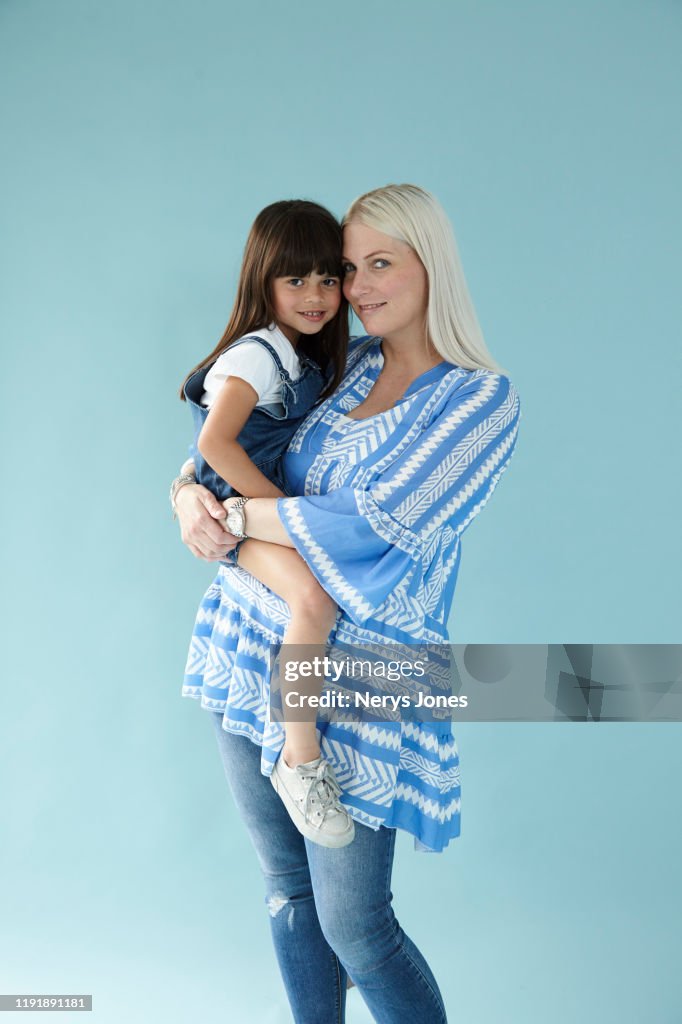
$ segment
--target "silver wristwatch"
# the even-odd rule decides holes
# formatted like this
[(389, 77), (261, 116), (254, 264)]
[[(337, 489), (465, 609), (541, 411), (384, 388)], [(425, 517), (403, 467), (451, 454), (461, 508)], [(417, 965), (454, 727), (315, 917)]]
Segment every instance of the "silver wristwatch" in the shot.
[(248, 539), (245, 529), (245, 514), (243, 510), (245, 505), (250, 499), (249, 497), (239, 497), (229, 509), (226, 520), (226, 525), (229, 532), (240, 540)]

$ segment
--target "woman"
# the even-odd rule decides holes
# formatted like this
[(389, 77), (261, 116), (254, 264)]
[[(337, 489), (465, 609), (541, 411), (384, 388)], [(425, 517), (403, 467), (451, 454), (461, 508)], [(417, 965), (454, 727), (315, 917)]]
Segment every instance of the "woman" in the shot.
[[(353, 202), (344, 221), (344, 292), (369, 334), (352, 344), (344, 377), (337, 391), (307, 417), (283, 460), (289, 498), (251, 500), (239, 511), (231, 498), (224, 504), (247, 536), (296, 549), (340, 608), (331, 639), (343, 643), (444, 643), (459, 561), (461, 533), (486, 502), (511, 458), (519, 420), (518, 395), (485, 348), (469, 298), (448, 220), (434, 197), (413, 185), (376, 189)], [(446, 1019), (442, 997), (426, 961), (397, 923), (391, 907), (390, 881), (396, 828), (412, 833), (417, 849), (440, 851), (459, 831), (459, 779), (457, 750), (449, 722), (320, 723), (320, 745), (342, 788), (344, 805), (356, 823), (356, 840), (339, 851), (309, 844), (295, 829), (267, 780), (283, 742), (282, 723), (269, 721), (269, 645), (280, 643), (289, 614), (285, 604), (240, 568), (223, 568), (207, 593), (197, 624), (183, 692), (211, 709), (227, 777), (258, 854), (265, 880), (275, 948), (296, 1024), (343, 1021), (347, 978), (351, 977), (378, 1023), (436, 1024)], [(198, 557), (218, 560), (237, 542), (220, 526), (226, 510), (204, 489), (188, 484), (176, 492), (183, 539)]]

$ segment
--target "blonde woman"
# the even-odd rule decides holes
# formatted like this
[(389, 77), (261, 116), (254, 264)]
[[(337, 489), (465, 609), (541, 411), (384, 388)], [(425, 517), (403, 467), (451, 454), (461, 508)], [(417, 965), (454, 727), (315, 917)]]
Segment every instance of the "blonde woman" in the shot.
[[(296, 550), (340, 610), (330, 638), (341, 643), (445, 643), (464, 530), (490, 497), (512, 454), (518, 429), (519, 401), (515, 389), (487, 351), (472, 307), (449, 222), (434, 196), (413, 185), (390, 185), (357, 198), (344, 219), (343, 292), (369, 334), (352, 341), (339, 388), (310, 413), (291, 442), (282, 465), (288, 498), (254, 498), (238, 510), (237, 534)], [(283, 727), (269, 716), (269, 645), (281, 643), (289, 615), (283, 601), (239, 567), (222, 567), (203, 601), (183, 692), (211, 710), (226, 774), (263, 869), (274, 945), (296, 1024), (344, 1021), (346, 984), (352, 979), (378, 1023), (439, 1024), (447, 1019), (442, 996), (425, 958), (400, 927), (392, 910), (390, 884), (396, 829), (412, 834), (417, 850), (441, 851), (459, 832), (459, 762), (450, 722), (319, 723), (320, 746), (339, 783), (343, 805), (355, 823), (355, 840), (342, 849), (330, 850), (308, 841), (296, 830), (268, 780), (284, 739)], [(221, 525), (237, 499), (219, 503), (206, 489), (188, 483), (176, 492), (183, 539), (200, 558), (221, 559), (237, 542)]]

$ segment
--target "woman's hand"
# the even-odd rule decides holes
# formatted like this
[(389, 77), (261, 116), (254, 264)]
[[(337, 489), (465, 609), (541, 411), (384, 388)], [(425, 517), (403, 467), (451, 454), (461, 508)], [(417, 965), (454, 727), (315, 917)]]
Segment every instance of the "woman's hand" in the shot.
[(238, 539), (226, 531), (224, 524), (226, 512), (222, 505), (208, 489), (198, 484), (186, 484), (179, 489), (175, 498), (176, 510), (181, 529), (181, 538), (195, 557), (209, 562), (224, 559), (226, 554), (237, 545)]

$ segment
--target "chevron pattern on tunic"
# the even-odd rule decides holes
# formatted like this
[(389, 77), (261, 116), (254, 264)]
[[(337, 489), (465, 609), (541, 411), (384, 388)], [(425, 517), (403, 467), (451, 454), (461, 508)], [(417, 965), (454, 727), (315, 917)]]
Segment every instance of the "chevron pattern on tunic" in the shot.
[[(429, 529), (435, 530), (439, 528), (447, 521), (452, 519), (457, 510), (466, 504), (479, 491), (483, 492), (482, 500), (475, 508), (476, 513), (485, 505), (492, 494), (495, 486), (507, 464), (506, 458), (514, 444), (514, 434), (507, 436), (502, 444), (497, 447), (489, 457), (467, 481), (466, 485), (445, 504), (438, 511), (429, 523)], [(463, 523), (455, 524), (458, 533), (463, 532)], [(475, 515), (471, 513), (466, 518), (467, 526)], [(500, 462), (499, 472), (494, 472)]]
[[(367, 380), (360, 376), (352, 386), (346, 390), (339, 398), (336, 404), (338, 409), (343, 410), (345, 415), (367, 398), (372, 388), (372, 382)], [(335, 411), (333, 422), (336, 427), (339, 427), (337, 414)], [(372, 365), (370, 361), (366, 365)]]
[(283, 724), (275, 721), (270, 721), (270, 712), (269, 701), (264, 703), (264, 720), (263, 747), (268, 746), (271, 748), (268, 754), (273, 764), (285, 740), (285, 732)]
[(330, 761), (337, 779), (345, 792), (365, 801), (385, 806), (390, 806), (395, 788), (397, 772), (397, 761), (392, 764), (379, 758), (375, 759), (364, 755), (351, 747), (322, 735), (320, 745), (325, 757)]
[(184, 682), (182, 689), (182, 696), (196, 698), (203, 698), (203, 685), (195, 685)]
[(229, 687), (235, 661), (235, 654), (234, 649), (227, 651), (212, 644), (206, 657), (203, 672), (204, 682), (212, 689), (225, 689)]
[(457, 427), (487, 403), (499, 386), (499, 377), (488, 374), (491, 380), (486, 380), (479, 391), (461, 403), (435, 427), (430, 436), (422, 438), (422, 442), (401, 468), (387, 480), (378, 484), (374, 490), (374, 496), (379, 501), (383, 501), (401, 488), (418, 472), (421, 467), (450, 437), (455, 431)]
[(446, 576), (445, 569), (445, 553), (450, 551), (443, 535), (446, 531), (434, 531), (424, 550), (422, 559), (424, 580), (422, 591), (422, 596), (425, 610), (430, 614), (437, 610), (443, 590), (444, 581)]
[(185, 670), (185, 675), (190, 676), (199, 675), (202, 671), (209, 651), (210, 643), (209, 638), (194, 635), (191, 640)]
[[(351, 354), (348, 360), (343, 381), (339, 389), (311, 412), (294, 436), (294, 446), (300, 445), (302, 434), (308, 434), (311, 428), (321, 421), (327, 424), (336, 422), (336, 414), (333, 407), (350, 408), (356, 404), (358, 396), (364, 400), (372, 385), (364, 379), (365, 371), (370, 367), (379, 366), (382, 361), (381, 354), (371, 352), (374, 339), (370, 339), (366, 345), (361, 346)], [(300, 447), (290, 447), (290, 450), (300, 450)]]
[[(428, 513), (451, 488), (455, 480), (462, 477), (465, 471), (489, 445), (491, 440), (497, 439), (513, 419), (514, 400), (504, 403), (495, 415), (477, 425), (448, 453), (434, 470), (420, 483), (419, 487), (412, 489), (396, 508), (395, 513), (409, 524), (414, 523)], [(500, 444), (500, 448), (504, 453), (510, 446), (509, 440), (505, 437)]]
[(382, 606), (382, 621), (389, 625), (398, 625), (409, 635), (418, 641), (424, 638), (424, 611), (423, 602), (418, 598), (405, 594), (402, 590), (393, 592)]
[(446, 585), (452, 574), (457, 572), (459, 566), (460, 546), (461, 542), (458, 536), (453, 545), (452, 538), (454, 531), (448, 526), (443, 528), (448, 534), (442, 538), (442, 543), (437, 557), (432, 564), (427, 583), (424, 588), (424, 607), (429, 614), (433, 614), (439, 607), (442, 601), (442, 594)]
[(385, 819), (376, 815), (372, 815), (363, 810), (353, 807), (352, 810), (352, 816), (354, 820), (366, 825), (376, 831), (382, 824)]
[[(311, 464), (306, 475), (304, 483), (304, 494), (308, 496), (322, 493), (326, 490), (331, 490), (331, 486), (323, 488), (324, 479), (329, 472), (336, 482), (341, 479), (345, 464), (342, 460), (337, 460), (333, 452), (328, 456), (320, 455)], [(334, 484), (335, 488), (340, 486), (339, 482)]]
[(409, 406), (405, 405), (389, 410), (380, 416), (359, 420), (345, 420), (342, 432), (330, 433), (323, 447), (324, 451), (332, 450), (348, 463), (352, 464), (366, 460), (371, 454), (383, 445), (395, 431), (409, 410)]
[[(260, 688), (249, 687), (248, 680), (244, 679), (243, 686), (236, 689), (234, 694), (230, 691), (227, 703), (229, 709), (251, 712), (258, 719), (265, 723), (267, 716), (263, 702)], [(243, 682), (237, 674), (235, 682)]]
[(442, 759), (447, 759), (457, 756), (458, 751), (454, 738), (451, 734), (448, 739), (447, 743), (443, 743), (442, 738), (432, 732), (425, 730), (423, 727), (416, 723), (408, 721), (403, 724), (403, 733), (405, 737), (418, 744), (425, 749), (434, 752), (438, 752)]
[[(239, 621), (247, 623), (249, 627), (267, 637), (269, 643), (280, 643), (283, 631), (289, 623), (289, 609), (285, 602), (239, 566), (220, 570), (229, 573), (229, 586), (222, 590), (222, 605), (235, 611), (238, 615)], [(249, 609), (251, 605), (256, 605), (263, 616), (275, 628), (269, 628), (264, 622), (250, 614)], [(235, 589), (242, 600), (238, 602), (229, 596), (230, 589)]]
[(242, 669), (236, 669), (230, 682), (230, 687), (227, 702), (230, 708), (251, 711), (258, 717), (265, 719), (260, 681), (254, 678), (254, 673), (249, 673)]
[(351, 467), (339, 460), (334, 467), (330, 476), (330, 484), (329, 489), (332, 490), (337, 489), (344, 486), (346, 478), (349, 476)]
[[(200, 692), (195, 695), (201, 698), (201, 706), (207, 710), (216, 711), (222, 711), (224, 712), (226, 704), (226, 698), (218, 699), (208, 697)], [(189, 695), (194, 696), (194, 694), (189, 694), (183, 691), (185, 696)]]
[(455, 815), (460, 813), (461, 807), (461, 797), (455, 797), (445, 806), (441, 806), (438, 802), (427, 797), (413, 786), (398, 782), (395, 793), (395, 797), (415, 805), (426, 815), (442, 823), (449, 820)]
[(359, 626), (347, 617), (343, 617), (337, 624), (336, 638), (338, 639), (339, 643), (348, 644), (356, 643), (361, 645), (369, 643), (384, 644), (387, 642), (386, 634), (378, 632), (376, 629), (366, 624)]
[(213, 626), (218, 612), (218, 603), (207, 606), (204, 602), (200, 606), (197, 613), (195, 624), (195, 628), (198, 626)]
[(435, 409), (446, 394), (452, 390), (453, 382), (459, 379), (462, 375), (462, 371), (458, 369), (447, 374), (437, 385), (432, 396), (428, 398), (415, 420), (403, 437), (395, 436), (396, 443), (394, 448), (372, 466), (373, 475), (378, 475), (388, 468), (414, 441), (420, 437), (428, 423)]
[(484, 495), (481, 501), (473, 507), (459, 526), (458, 532), (462, 532), (468, 525), (471, 521), (487, 503), (495, 488), (499, 480), (508, 467), (509, 457), (491, 477), (488, 491)]
[(213, 630), (213, 637), (219, 636), (224, 638), (231, 637), (238, 638), (240, 631), (240, 619), (233, 614), (221, 614), (219, 611), (216, 615)]
[(425, 565), (429, 565), (437, 555), (439, 548), (443, 547), (441, 535), (436, 533), (432, 533), (423, 545), (422, 557)]
[(444, 793), (448, 793), (454, 788), (458, 788), (460, 784), (460, 768), (458, 764), (446, 769), (422, 756), (410, 749), (405, 749), (401, 752), (400, 765), (401, 771), (407, 771), (421, 779), (424, 783)]

